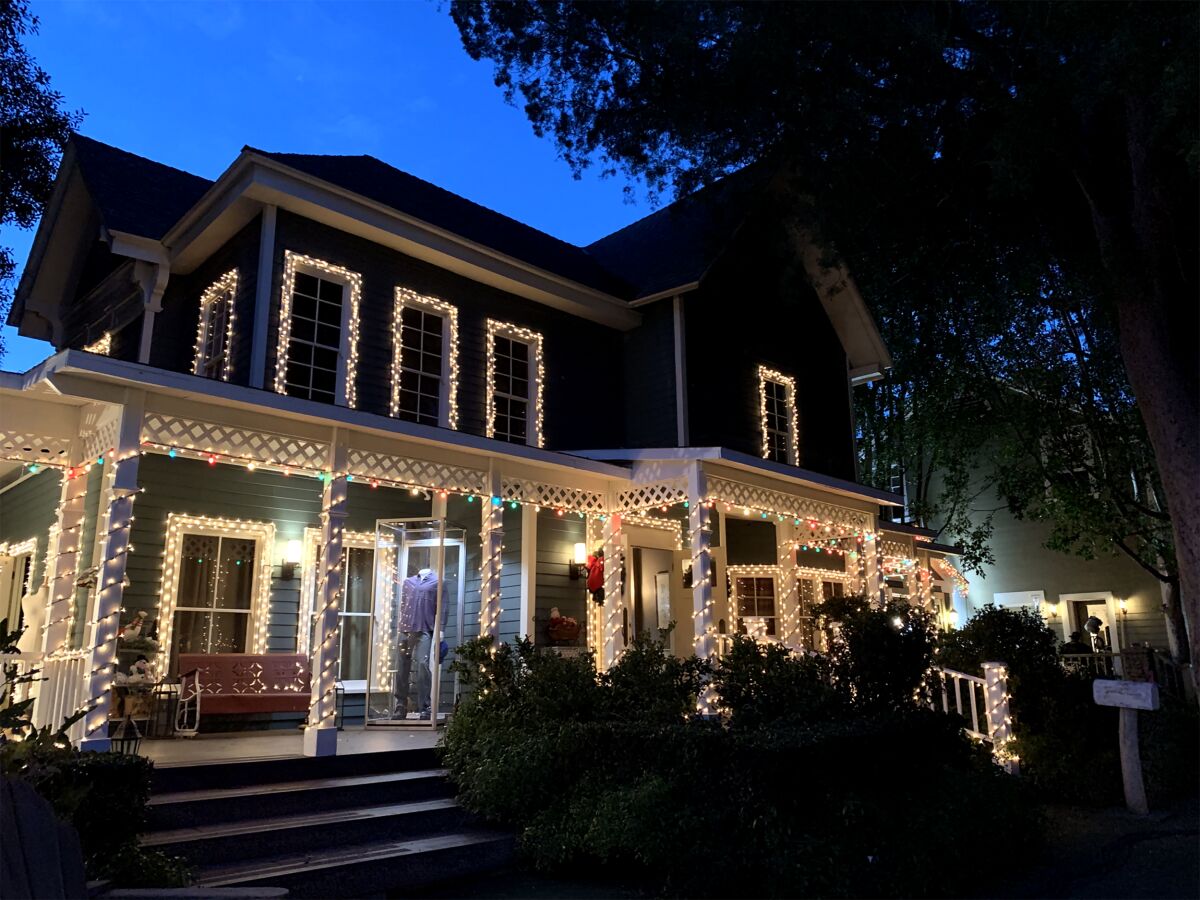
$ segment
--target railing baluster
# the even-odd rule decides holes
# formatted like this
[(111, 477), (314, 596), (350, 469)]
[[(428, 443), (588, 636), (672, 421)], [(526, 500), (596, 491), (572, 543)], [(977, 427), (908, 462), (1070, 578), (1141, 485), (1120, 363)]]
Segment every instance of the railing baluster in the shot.
[(977, 733), (980, 733), (977, 706), (977, 692), (975, 683), (969, 683), (971, 706), (972, 730)]

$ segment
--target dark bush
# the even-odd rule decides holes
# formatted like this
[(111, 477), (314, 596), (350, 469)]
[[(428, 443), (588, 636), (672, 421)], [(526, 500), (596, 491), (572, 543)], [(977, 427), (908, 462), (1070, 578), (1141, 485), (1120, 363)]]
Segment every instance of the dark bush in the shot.
[[(1036, 822), (1016, 780), (1004, 776), (949, 718), (912, 706), (869, 710), (854, 706), (825, 685), (818, 660), (795, 659), (739, 639), (711, 676), (728, 721), (694, 716), (696, 697), (705, 687), (708, 664), (673, 658), (656, 642), (640, 638), (609, 673), (597, 676), (588, 658), (567, 659), (525, 644), (494, 651), (487, 639), (463, 648), (460, 672), (478, 691), (464, 700), (444, 739), (443, 756), (466, 807), (519, 830), (523, 849), (539, 867), (641, 875), (643, 882), (679, 894), (716, 896), (796, 895), (863, 896), (962, 893), (983, 865), (987, 833), (1008, 835), (1007, 852), (1019, 853), (1037, 838)], [(970, 851), (946, 855), (934, 837), (954, 834)]]

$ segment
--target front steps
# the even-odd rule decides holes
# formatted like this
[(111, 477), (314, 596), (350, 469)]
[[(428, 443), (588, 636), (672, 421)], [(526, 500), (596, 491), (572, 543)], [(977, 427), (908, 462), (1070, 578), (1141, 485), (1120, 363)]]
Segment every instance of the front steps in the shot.
[(294, 896), (349, 897), (384, 894), (497, 868), (512, 859), (513, 837), (482, 827), (459, 807), (432, 750), (407, 750), (311, 759), (278, 759), (155, 768), (145, 846), (187, 858), (195, 868), (197, 888), (283, 886)]

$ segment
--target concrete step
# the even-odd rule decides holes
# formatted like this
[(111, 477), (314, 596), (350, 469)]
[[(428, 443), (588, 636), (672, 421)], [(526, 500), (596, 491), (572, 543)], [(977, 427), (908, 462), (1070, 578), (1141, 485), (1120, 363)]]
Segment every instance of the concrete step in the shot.
[(402, 841), (454, 832), (467, 826), (468, 815), (452, 798), (434, 799), (319, 812), (310, 812), (180, 828), (143, 834), (141, 845), (184, 857), (195, 865), (228, 864), (261, 860), (268, 857), (306, 855), (324, 851), (331, 847), (387, 841)]
[(179, 763), (155, 766), (152, 777), (152, 793), (156, 794), (250, 786), (324, 778), (334, 778), (430, 769), (439, 767), (437, 752), (431, 747), (383, 752), (350, 754), (322, 757), (286, 757), (269, 759), (233, 760), (192, 765)]
[(197, 873), (196, 886), (202, 888), (267, 885), (285, 887), (293, 897), (351, 897), (376, 896), (415, 888), (448, 879), (486, 872), (507, 864), (513, 858), (516, 840), (510, 835), (484, 830), (465, 830), (457, 832), (402, 840), (386, 840), (357, 844), (342, 843), (303, 854), (285, 854), (244, 863), (204, 865)]
[(453, 795), (453, 787), (445, 780), (445, 769), (418, 769), (410, 771), (274, 782), (244, 786), (181, 791), (154, 794), (149, 801), (147, 831), (158, 832), (251, 820), (260, 817), (268, 810), (274, 817), (352, 808), (364, 806), (445, 798)]

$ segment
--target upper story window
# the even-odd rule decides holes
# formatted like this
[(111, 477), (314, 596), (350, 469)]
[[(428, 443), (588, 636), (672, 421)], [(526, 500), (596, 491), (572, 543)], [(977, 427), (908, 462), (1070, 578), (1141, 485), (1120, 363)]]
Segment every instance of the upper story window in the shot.
[(280, 315), (275, 382), (275, 390), (281, 394), (355, 407), (361, 278), (359, 274), (320, 260), (286, 251)]
[(396, 287), (393, 319), (393, 355), (390, 411), (393, 416), (417, 423), (457, 429), (458, 332), (456, 307), (402, 287)]
[(486, 435), (501, 440), (541, 447), (544, 443), (543, 430), (543, 339), (541, 334), (512, 324), (489, 319), (487, 323), (487, 360)]
[(229, 381), (231, 369), (231, 350), (234, 325), (234, 303), (238, 282), (238, 270), (234, 269), (224, 275), (204, 291), (201, 298), (193, 367), (193, 374)]
[(794, 378), (764, 366), (759, 366), (758, 371), (759, 406), (762, 436), (762, 458), (786, 464), (799, 466), (798, 427), (796, 405), (796, 383)]

